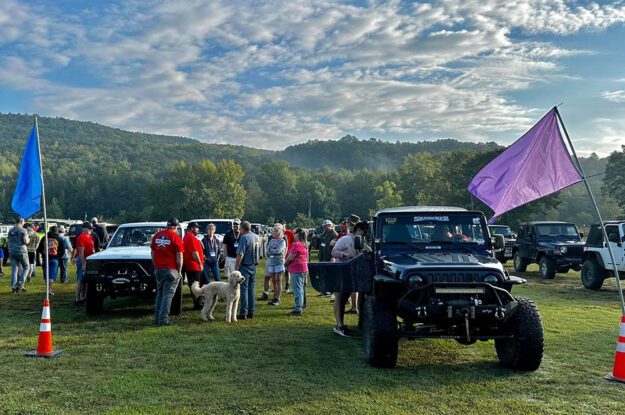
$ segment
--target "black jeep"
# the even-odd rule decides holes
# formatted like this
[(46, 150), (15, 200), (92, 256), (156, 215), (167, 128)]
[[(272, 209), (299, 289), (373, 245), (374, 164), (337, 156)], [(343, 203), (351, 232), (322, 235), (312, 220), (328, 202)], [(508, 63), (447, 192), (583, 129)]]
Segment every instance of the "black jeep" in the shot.
[(535, 305), (530, 299), (512, 296), (510, 292), (513, 285), (526, 283), (523, 279), (511, 276), (494, 257), (493, 251), (504, 247), (502, 235), (490, 237), (486, 221), (482, 213), (447, 207), (403, 207), (380, 210), (373, 221), (372, 252), (366, 252), (345, 263), (311, 263), (309, 266), (312, 286), (320, 292), (336, 291), (341, 292), (356, 291), (364, 293), (360, 324), (363, 331), (365, 360), (375, 367), (395, 367), (398, 354), (399, 338), (417, 339), (432, 338), (453, 339), (464, 345), (494, 339), (498, 357), (503, 365), (515, 370), (534, 371), (540, 366), (543, 353), (543, 332), (541, 318)]
[(516, 236), (508, 225), (489, 225), (489, 231), (491, 235), (502, 235), (504, 239), (505, 244), (504, 249), (496, 250), (495, 256), (503, 265), (510, 259), (512, 259), (513, 253), (513, 248), (516, 242)]
[(513, 260), (515, 272), (525, 272), (528, 265), (532, 263), (539, 263), (539, 274), (544, 279), (554, 279), (556, 271), (564, 274), (572, 268), (578, 272), (581, 268), (584, 243), (580, 238), (584, 235), (579, 233), (575, 224), (555, 221), (543, 221), (539, 222), (526, 222), (519, 225), (516, 242), (513, 251)]

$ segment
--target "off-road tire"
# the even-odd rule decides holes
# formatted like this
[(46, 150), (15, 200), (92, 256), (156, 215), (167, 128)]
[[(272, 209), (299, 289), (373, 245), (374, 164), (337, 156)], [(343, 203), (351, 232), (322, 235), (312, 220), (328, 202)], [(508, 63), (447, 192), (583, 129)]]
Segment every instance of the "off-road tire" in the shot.
[(544, 336), (542, 322), (539, 312), (534, 302), (527, 298), (517, 297), (518, 306), (515, 312), (508, 321), (506, 328), (511, 331), (514, 337), (509, 339), (495, 339), (495, 345), (496, 351), (501, 364), (506, 367), (516, 371), (533, 371), (537, 370), (541, 363), (544, 350)]
[(87, 286), (86, 290), (85, 303), (85, 311), (87, 315), (98, 315), (102, 313), (103, 309), (103, 305), (104, 295), (97, 291), (96, 284), (95, 282), (86, 282)]
[(583, 286), (588, 289), (593, 290), (599, 290), (602, 286), (606, 275), (605, 271), (598, 262), (595, 258), (591, 257), (584, 261), (582, 266), (581, 273), (581, 281)]
[(556, 264), (554, 260), (545, 255), (540, 259), (539, 264), (539, 272), (542, 279), (554, 279), (556, 271)]
[(528, 261), (522, 257), (519, 251), (514, 252), (513, 261), (514, 270), (517, 272), (525, 272), (527, 268), (528, 264)]
[(366, 298), (364, 305), (363, 333), (364, 343), (364, 351), (365, 361), (369, 364), (375, 367), (392, 368), (396, 366), (398, 354), (398, 345), (399, 339), (397, 327), (397, 321), (393, 307), (376, 295), (371, 295)]
[(172, 300), (170, 311), (170, 315), (180, 315), (182, 312), (182, 302), (183, 292), (182, 288), (184, 284), (182, 283), (182, 279), (180, 279)]

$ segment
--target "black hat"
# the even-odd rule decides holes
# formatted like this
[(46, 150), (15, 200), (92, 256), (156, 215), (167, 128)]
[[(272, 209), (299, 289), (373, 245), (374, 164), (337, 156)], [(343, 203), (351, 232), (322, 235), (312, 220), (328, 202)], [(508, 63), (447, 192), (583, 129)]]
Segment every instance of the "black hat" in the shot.
[(84, 222), (82, 227), (85, 228), (89, 229), (93, 229), (93, 225), (89, 222)]
[(200, 228), (200, 226), (197, 222), (194, 221), (190, 222), (187, 226), (187, 228)]
[(167, 221), (167, 226), (178, 226), (179, 224), (179, 220), (177, 218), (173, 217)]

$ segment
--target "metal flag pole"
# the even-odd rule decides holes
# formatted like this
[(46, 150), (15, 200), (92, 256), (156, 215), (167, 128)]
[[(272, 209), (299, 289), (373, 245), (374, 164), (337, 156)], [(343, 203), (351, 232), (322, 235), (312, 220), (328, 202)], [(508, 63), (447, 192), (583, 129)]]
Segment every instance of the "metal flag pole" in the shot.
[(37, 137), (37, 141), (39, 157), (42, 188), (42, 201), (43, 209), (44, 227), (45, 249), (45, 259), (44, 276), (46, 284), (46, 300), (49, 300), (49, 294), (50, 290), (49, 283), (49, 265), (48, 234), (47, 218), (46, 203), (45, 192), (44, 177), (42, 163), (42, 158), (38, 125), (37, 117), (35, 117), (35, 125)]
[(583, 180), (596, 212), (603, 235), (604, 241), (606, 242), (611, 261), (612, 261), (613, 269), (615, 276), (620, 297), (622, 315), (625, 316), (625, 299), (622, 288), (618, 269), (614, 254), (608, 238), (607, 232), (597, 204), (581, 165), (562, 119), (557, 107), (554, 107), (557, 117), (564, 132), (580, 172), (582, 176)]

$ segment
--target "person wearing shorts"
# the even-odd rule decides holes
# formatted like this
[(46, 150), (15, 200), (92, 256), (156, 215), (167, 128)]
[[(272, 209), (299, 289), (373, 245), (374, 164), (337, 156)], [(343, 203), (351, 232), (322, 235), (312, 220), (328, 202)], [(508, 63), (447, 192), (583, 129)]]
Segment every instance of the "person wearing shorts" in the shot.
[[(43, 258), (42, 266), (44, 281), (47, 275), (48, 278), (48, 290), (49, 295), (54, 295), (52, 290), (54, 281), (56, 281), (59, 269), (59, 265), (65, 253), (65, 246), (62, 240), (59, 236), (57, 225), (51, 226), (46, 238), (41, 238), (37, 251)], [(46, 249), (47, 251), (47, 263), (46, 260)]]
[(283, 237), (283, 227), (280, 225), (275, 225), (272, 231), (272, 239), (268, 242), (267, 249), (268, 256), (265, 269), (266, 277), (270, 277), (273, 285), (274, 293), (274, 298), (269, 303), (269, 305), (280, 305), (281, 289), (281, 276), (285, 269), (285, 265), (286, 242)]

